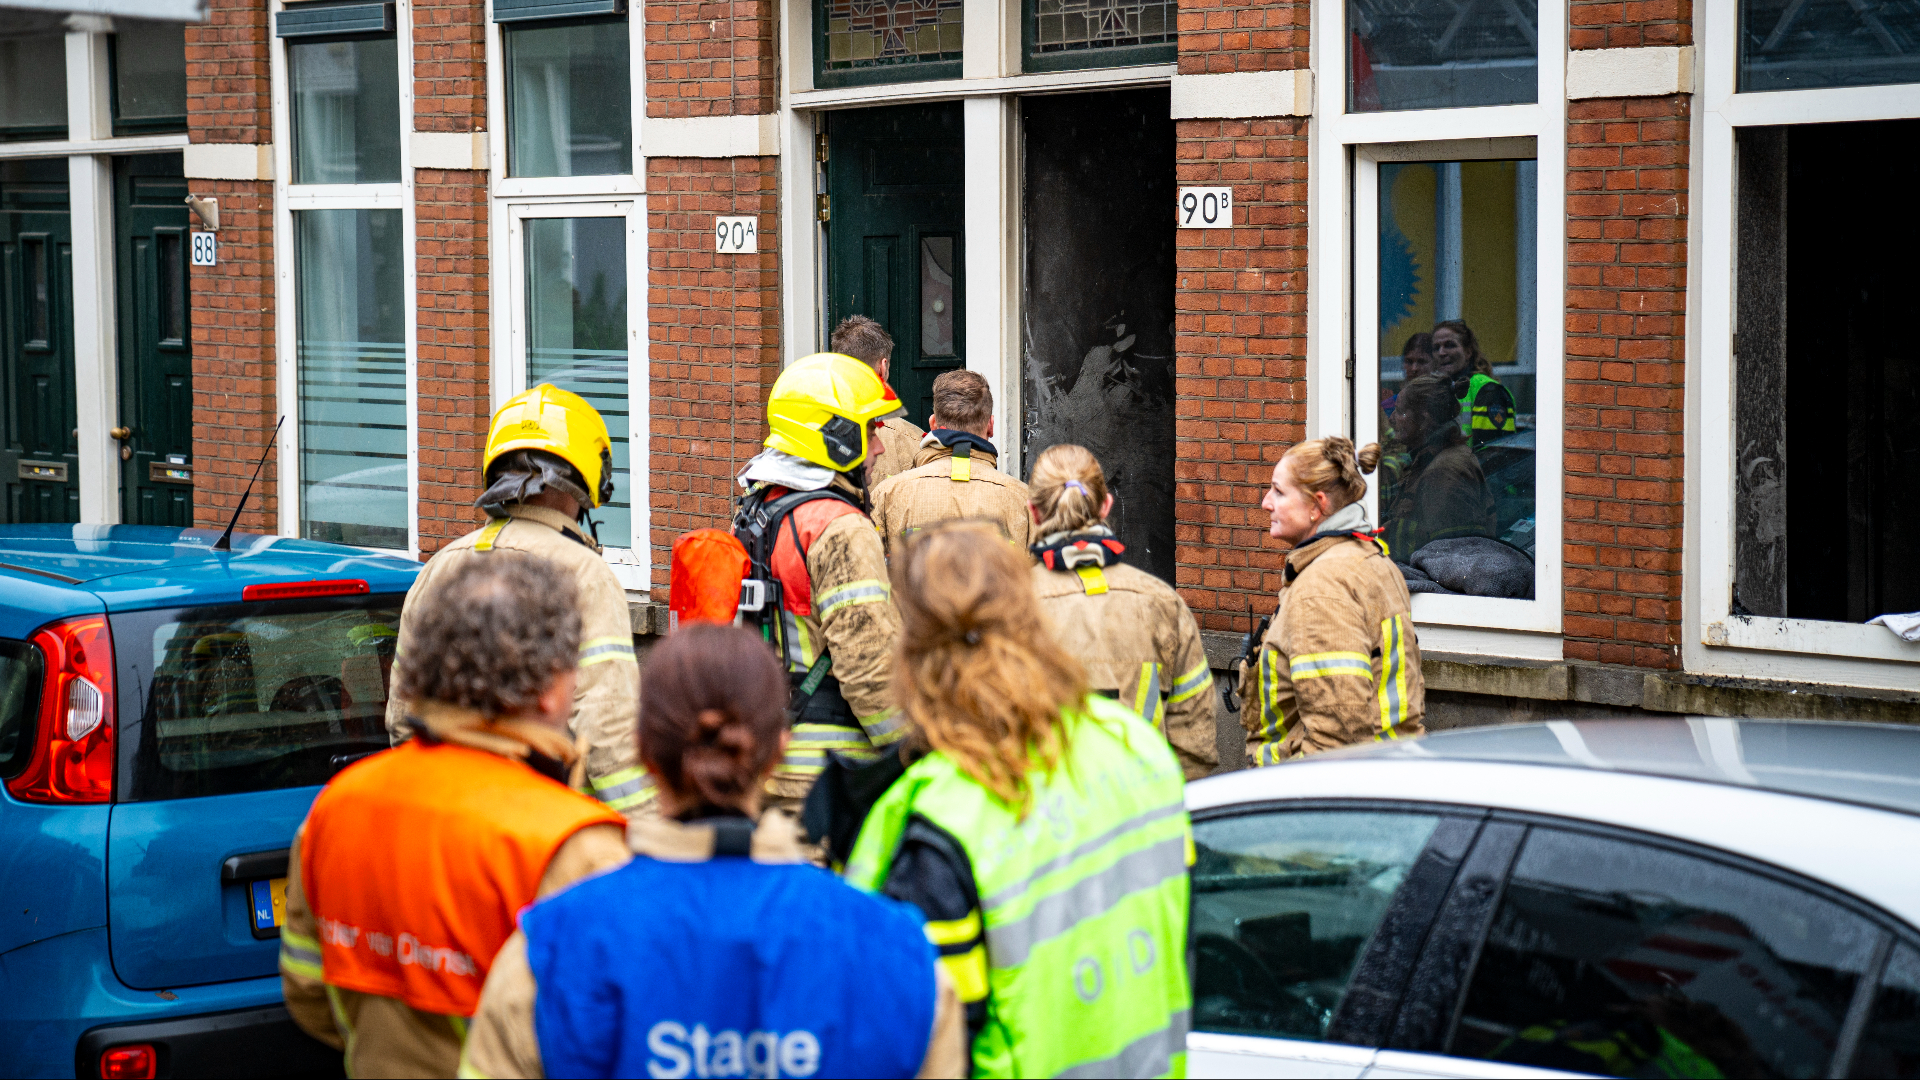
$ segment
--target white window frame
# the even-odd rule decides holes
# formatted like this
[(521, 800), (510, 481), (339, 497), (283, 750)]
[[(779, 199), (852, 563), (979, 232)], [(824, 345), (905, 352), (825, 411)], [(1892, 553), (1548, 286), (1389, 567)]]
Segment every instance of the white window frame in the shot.
[(650, 450), (649, 401), (650, 367), (646, 351), (645, 289), (635, 291), (634, 284), (646, 271), (646, 213), (641, 200), (629, 196), (582, 201), (549, 200), (515, 202), (506, 206), (505, 280), (496, 277), (496, 289), (505, 305), (505, 349), (509, 361), (495, 366), (506, 382), (501, 388), (507, 398), (527, 388), (527, 346), (525, 224), (529, 219), (558, 219), (592, 217), (619, 218), (625, 222), (628, 284), (628, 375), (631, 532), (627, 538), (602, 535), (603, 556), (627, 592), (647, 592), (650, 588)]
[(1737, 185), (1736, 129), (1741, 127), (1920, 118), (1920, 84), (1737, 93), (1737, 12), (1734, 4), (1703, 4), (1695, 9), (1701, 47), (1700, 86), (1693, 128), (1696, 178), (1690, 245), (1698, 271), (1689, 292), (1685, 548), (1688, 552), (1684, 653), (1687, 669), (1741, 676), (1913, 689), (1920, 660), (1920, 643), (1907, 643), (1881, 626), (1808, 619), (1731, 616), (1735, 549), (1734, 371), (1732, 341), (1737, 315), (1736, 197)]
[[(278, 532), (293, 538), (301, 535), (301, 498), (300, 407), (293, 214), (297, 211), (331, 209), (399, 209), (402, 215), (402, 273), (405, 365), (407, 555), (419, 557), (419, 480), (417, 236), (412, 158), (413, 96), (413, 53), (410, 0), (395, 0), (400, 176), (400, 182), (356, 185), (292, 184), (290, 98), (286, 41), (274, 32), (277, 15), (286, 8), (282, 0), (268, 0), (268, 31), (271, 53), (271, 111), (273, 128), (276, 394), (279, 415), (292, 422), (282, 425), (276, 449), (278, 485)], [(390, 555), (395, 549), (368, 548)]]
[[(1378, 422), (1353, 403), (1377, 401), (1378, 371), (1361, 355), (1355, 327), (1377, 336), (1376, 244), (1377, 200), (1373, 183), (1379, 161), (1511, 158), (1530, 140), (1536, 162), (1536, 527), (1535, 600), (1420, 594), (1411, 598), (1424, 649), (1552, 660), (1562, 659), (1565, 240), (1565, 8), (1541, 5), (1537, 104), (1355, 113), (1345, 111), (1348, 46), (1343, 0), (1314, 0), (1311, 18), (1315, 82), (1314, 117), (1309, 121), (1308, 438), (1370, 432)], [(1370, 490), (1367, 503), (1377, 522), (1377, 493)]]

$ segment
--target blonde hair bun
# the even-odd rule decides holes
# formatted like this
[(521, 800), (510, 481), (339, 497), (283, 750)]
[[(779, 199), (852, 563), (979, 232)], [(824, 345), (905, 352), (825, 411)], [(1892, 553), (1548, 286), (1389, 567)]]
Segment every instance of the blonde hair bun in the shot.
[(1291, 472), (1296, 483), (1311, 492), (1327, 494), (1331, 510), (1336, 511), (1363, 498), (1369, 488), (1363, 475), (1374, 472), (1383, 454), (1378, 443), (1370, 443), (1356, 453), (1352, 439), (1336, 435), (1296, 444), (1285, 453), (1283, 460), (1291, 462)]

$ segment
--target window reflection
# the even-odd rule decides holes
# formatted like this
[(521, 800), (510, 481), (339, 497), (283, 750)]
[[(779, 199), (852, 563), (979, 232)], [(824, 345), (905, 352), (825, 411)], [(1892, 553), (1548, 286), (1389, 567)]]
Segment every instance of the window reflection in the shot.
[(926, 237), (921, 240), (920, 295), (921, 353), (922, 357), (951, 357), (955, 355), (954, 268), (954, 237)]
[(113, 61), (113, 104), (115, 124), (121, 131), (184, 128), (186, 113), (186, 78), (184, 24), (116, 19), (116, 33), (112, 39)]
[(1538, 0), (1455, 0), (1446, 4), (1425, 0), (1347, 0), (1347, 14), (1350, 43), (1347, 77), (1348, 112), (1383, 111), (1529, 103), (1538, 101)]
[(354, 184), (400, 181), (400, 128), (396, 39), (388, 38), (291, 43), (287, 46), (292, 119), (294, 183), (300, 184)]
[(66, 71), (64, 36), (57, 35), (0, 40), (0, 140), (62, 139), (68, 135)]
[(1743, 92), (1920, 82), (1920, 4), (1910, 0), (1742, 0), (1739, 18), (1738, 89)]
[(632, 172), (632, 140), (629, 27), (625, 19), (573, 25), (513, 27), (505, 33), (509, 103), (508, 130), (509, 167), (513, 177), (531, 177), (626, 174)]

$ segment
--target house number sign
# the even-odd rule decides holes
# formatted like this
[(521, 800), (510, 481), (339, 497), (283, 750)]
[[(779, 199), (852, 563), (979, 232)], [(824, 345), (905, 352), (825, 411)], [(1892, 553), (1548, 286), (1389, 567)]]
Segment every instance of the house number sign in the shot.
[(1177, 191), (1177, 227), (1182, 228), (1232, 228), (1232, 189), (1228, 187), (1182, 187)]
[(752, 216), (735, 217), (716, 217), (716, 253), (757, 253), (757, 218)]
[(191, 264), (197, 266), (213, 266), (217, 264), (216, 236), (213, 232), (195, 231), (190, 234)]

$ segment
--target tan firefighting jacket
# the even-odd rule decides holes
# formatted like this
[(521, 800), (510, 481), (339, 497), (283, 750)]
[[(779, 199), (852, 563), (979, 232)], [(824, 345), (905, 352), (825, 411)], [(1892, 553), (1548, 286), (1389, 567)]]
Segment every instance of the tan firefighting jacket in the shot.
[(1211, 774), (1218, 762), (1212, 675), (1195, 619), (1176, 592), (1153, 575), (1124, 564), (1081, 568), (1097, 572), (1058, 571), (1035, 565), (1031, 573), (1040, 608), (1059, 644), (1084, 664), (1092, 690), (1110, 694), (1160, 728), (1175, 751), (1188, 781)]
[(1241, 716), (1250, 764), (1265, 765), (1364, 741), (1423, 735), (1424, 687), (1407, 591), (1402, 574), (1375, 541), (1342, 534), (1315, 538), (1288, 554), (1277, 608), (1257, 656), (1257, 671), (1243, 672), (1244, 702)]
[(914, 467), (914, 459), (926, 432), (904, 417), (895, 417), (880, 422), (878, 431), (879, 451), (870, 458), (867, 468), (867, 482), (870, 490), (882, 481)]
[[(582, 622), (580, 654), (571, 730), (587, 740), (586, 790), (620, 813), (650, 812), (653, 791), (638, 760), (637, 733), (639, 674), (626, 595), (593, 541), (561, 513), (543, 507), (515, 504), (501, 517), (444, 547), (427, 562), (403, 605), (396, 656), (408, 648), (418, 597), (424, 596), (438, 578), (466, 560), (483, 557), (488, 550), (513, 550), (541, 556), (569, 571), (576, 584)], [(389, 698), (385, 723), (396, 746), (411, 734), (405, 722), (407, 703), (396, 696)]]
[[(533, 1017), (538, 986), (526, 959), (526, 938), (516, 930), (496, 956), (486, 982), (460, 1064), (459, 1076), (507, 1080), (545, 1077)], [(932, 1037), (918, 1077), (964, 1077), (970, 1065), (964, 1010), (943, 965), (935, 965), (938, 986)], [(631, 821), (626, 840), (634, 854), (672, 862), (703, 862), (712, 858), (715, 840), (712, 826), (653, 818)], [(792, 863), (805, 861), (792, 817), (771, 811), (763, 815), (751, 841), (751, 858), (760, 863)]]
[[(871, 520), (864, 514), (846, 513), (832, 519), (806, 547), (805, 560), (811, 591), (810, 613), (802, 617), (782, 607), (788, 650), (786, 668), (795, 676), (808, 672), (823, 653), (831, 657), (831, 671), (860, 728), (804, 722), (794, 724), (788, 752), (768, 783), (768, 793), (784, 799), (803, 798), (825, 767), (827, 751), (837, 751), (856, 757), (873, 757), (879, 748), (896, 743), (906, 732), (890, 698), (892, 656), (900, 633), (900, 618), (892, 603), (885, 554)], [(816, 504), (803, 504), (798, 513)]]
[(967, 459), (956, 458), (951, 449), (929, 434), (922, 441), (911, 469), (872, 489), (874, 520), (889, 554), (897, 550), (905, 535), (942, 521), (960, 518), (983, 518), (997, 523), (1010, 540), (1024, 550), (1030, 542), (1031, 519), (1028, 510), (1028, 488), (1023, 482), (997, 469), (997, 455), (975, 448)]
[[(292, 1018), (309, 1036), (346, 1053), (345, 1072), (352, 1077), (447, 1077), (455, 1074), (468, 1031), (468, 1019), (418, 1011), (400, 1000), (329, 986), (323, 981), (317, 923), (306, 898), (299, 854), (305, 830), (303, 823), (291, 846), (279, 965), (284, 999)], [(547, 896), (584, 877), (625, 864), (630, 857), (620, 828), (597, 823), (576, 831), (556, 851), (538, 885), (538, 896)], [(437, 722), (433, 729), (448, 741), (494, 751), (485, 734), (448, 732)], [(434, 714), (464, 712), (435, 702), (426, 710)]]

